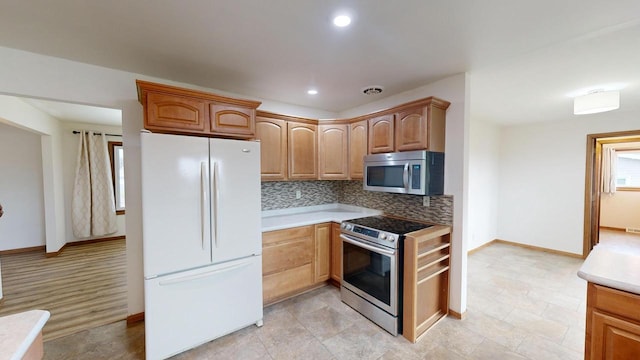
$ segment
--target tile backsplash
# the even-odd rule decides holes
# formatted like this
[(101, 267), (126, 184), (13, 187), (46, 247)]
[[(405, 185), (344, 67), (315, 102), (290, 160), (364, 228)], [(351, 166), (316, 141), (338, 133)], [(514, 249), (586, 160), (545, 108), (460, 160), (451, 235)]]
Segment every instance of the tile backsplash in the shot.
[[(381, 210), (386, 214), (444, 224), (452, 225), (453, 219), (453, 196), (447, 195), (430, 197), (430, 207), (423, 206), (423, 196), (365, 191), (362, 187), (362, 181), (289, 181), (285, 182), (262, 182), (262, 210), (270, 210), (294, 207), (309, 206), (327, 204), (336, 202)], [(300, 191), (301, 198), (296, 200), (296, 191)]]
[[(340, 182), (336, 181), (287, 181), (283, 182), (262, 182), (262, 210), (271, 210), (295, 207), (310, 206), (334, 203), (338, 202)], [(301, 198), (296, 200), (296, 191), (300, 191)]]

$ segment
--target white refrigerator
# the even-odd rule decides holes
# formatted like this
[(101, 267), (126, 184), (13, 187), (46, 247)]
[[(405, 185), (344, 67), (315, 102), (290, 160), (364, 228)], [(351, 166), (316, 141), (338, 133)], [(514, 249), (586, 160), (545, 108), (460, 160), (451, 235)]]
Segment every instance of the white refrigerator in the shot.
[(147, 133), (141, 132), (142, 211), (145, 308), (146, 359), (164, 359), (252, 324), (262, 326), (262, 275), (260, 149), (259, 142)]

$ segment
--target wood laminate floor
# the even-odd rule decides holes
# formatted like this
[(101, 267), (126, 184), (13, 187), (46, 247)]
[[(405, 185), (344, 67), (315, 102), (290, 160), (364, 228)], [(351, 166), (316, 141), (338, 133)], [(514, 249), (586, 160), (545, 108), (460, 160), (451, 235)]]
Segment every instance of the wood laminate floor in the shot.
[(43, 338), (47, 341), (125, 319), (127, 314), (125, 240), (114, 240), (66, 247), (58, 257), (47, 258), (42, 251), (5, 255), (0, 256), (4, 300), (0, 305), (0, 316), (36, 309), (48, 310), (52, 315), (43, 330)]

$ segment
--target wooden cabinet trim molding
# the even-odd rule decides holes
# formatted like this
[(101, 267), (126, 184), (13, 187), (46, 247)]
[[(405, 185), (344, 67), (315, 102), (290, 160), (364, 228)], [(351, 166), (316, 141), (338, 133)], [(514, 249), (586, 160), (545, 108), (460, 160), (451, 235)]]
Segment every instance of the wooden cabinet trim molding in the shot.
[(375, 117), (377, 117), (403, 111), (410, 108), (422, 106), (430, 106), (439, 108), (445, 110), (447, 110), (451, 103), (447, 101), (434, 97), (425, 98), (409, 102), (390, 108), (381, 110), (371, 113), (355, 117), (349, 119), (351, 123), (369, 119)]
[(302, 123), (316, 125), (320, 122), (315, 119), (311, 119), (293, 116), (274, 113), (269, 112), (261, 110), (256, 110), (256, 116), (261, 117), (273, 119), (285, 120), (285, 121)]
[(288, 115), (283, 115), (261, 110), (257, 110), (256, 116), (260, 116), (279, 119), (289, 121), (299, 122), (318, 125), (323, 124), (350, 124), (376, 117), (403, 111), (409, 108), (424, 106), (422, 107), (430, 106), (443, 110), (447, 110), (451, 103), (445, 100), (433, 96), (424, 98), (401, 104), (393, 107), (362, 115), (350, 118), (325, 120), (312, 119)]
[(262, 104), (260, 101), (256, 101), (250, 100), (233, 98), (206, 92), (168, 85), (161, 84), (140, 80), (136, 80), (138, 96), (138, 99), (140, 103), (144, 104), (144, 98), (147, 92), (163, 93), (173, 95), (177, 95), (201, 99), (226, 104), (228, 104), (255, 109)]

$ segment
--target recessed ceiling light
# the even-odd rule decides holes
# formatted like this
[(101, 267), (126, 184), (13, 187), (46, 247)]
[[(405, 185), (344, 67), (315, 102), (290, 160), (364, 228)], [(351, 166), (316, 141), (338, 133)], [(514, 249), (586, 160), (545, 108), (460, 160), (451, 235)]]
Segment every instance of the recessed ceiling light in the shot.
[(348, 26), (351, 22), (351, 18), (349, 16), (345, 15), (338, 15), (340, 16), (336, 16), (333, 20), (334, 25), (338, 27), (344, 27)]
[(309, 89), (307, 92), (307, 94), (311, 95), (315, 95), (319, 93), (318, 92), (316, 89)]

